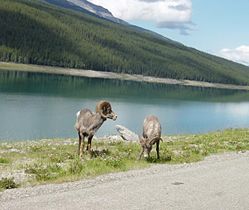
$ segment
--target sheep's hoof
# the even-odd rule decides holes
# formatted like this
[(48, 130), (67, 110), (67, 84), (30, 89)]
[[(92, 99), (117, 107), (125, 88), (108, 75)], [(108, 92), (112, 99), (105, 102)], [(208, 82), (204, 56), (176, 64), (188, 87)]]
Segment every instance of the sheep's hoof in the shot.
[(83, 159), (83, 154), (79, 154), (79, 158), (82, 159)]

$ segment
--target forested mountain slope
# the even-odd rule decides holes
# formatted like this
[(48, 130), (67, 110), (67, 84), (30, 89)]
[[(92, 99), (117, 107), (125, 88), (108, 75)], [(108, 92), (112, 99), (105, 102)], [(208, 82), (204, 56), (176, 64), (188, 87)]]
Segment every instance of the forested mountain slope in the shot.
[(67, 67), (129, 73), (180, 79), (187, 79), (222, 83), (249, 84), (249, 67), (244, 66), (218, 57), (213, 56), (185, 46), (179, 43), (157, 36), (152, 33), (136, 29), (138, 28), (114, 23), (82, 12), (78, 12), (49, 4), (39, 0), (0, 0), (0, 60), (3, 61)]
[(94, 15), (97, 17), (98, 17), (109, 20), (116, 23), (124, 24), (128, 24), (128, 23), (113, 16), (111, 12), (105, 8), (102, 7), (94, 4), (86, 0), (42, 0), (44, 1), (61, 7), (74, 10), (76, 11), (80, 11), (89, 14)]

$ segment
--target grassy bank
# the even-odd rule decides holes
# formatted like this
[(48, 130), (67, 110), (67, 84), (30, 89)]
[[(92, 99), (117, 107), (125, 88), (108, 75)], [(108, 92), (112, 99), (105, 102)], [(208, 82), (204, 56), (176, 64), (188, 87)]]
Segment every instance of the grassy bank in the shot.
[(2, 189), (46, 183), (57, 182), (72, 181), (84, 178), (88, 178), (107, 173), (113, 172), (126, 171), (132, 169), (147, 167), (152, 164), (165, 163), (171, 164), (195, 162), (202, 160), (207, 156), (211, 154), (235, 151), (242, 151), (249, 150), (249, 129), (231, 129), (227, 130), (205, 134), (194, 135), (174, 136), (163, 137), (164, 141), (160, 146), (161, 160), (156, 160), (155, 148), (153, 149), (151, 159), (138, 161), (137, 158), (140, 151), (140, 147), (138, 143), (134, 142), (115, 141), (107, 140), (97, 140), (93, 141), (93, 147), (94, 151), (92, 159), (87, 153), (82, 160), (78, 158), (76, 154), (77, 148), (77, 139), (54, 139), (35, 141), (31, 141), (11, 143), (0, 143), (0, 173), (2, 177), (0, 180), (0, 188)]
[(200, 81), (188, 80), (183, 80), (167, 78), (154, 77), (150, 76), (146, 76), (135, 74), (118, 73), (112, 72), (105, 72), (89, 70), (66, 68), (47, 66), (27, 64), (8, 63), (4, 62), (0, 62), (0, 71), (18, 71), (25, 72), (40, 73), (60, 75), (70, 76), (85, 77), (93, 78), (114, 79), (131, 81), (142, 82), (157, 83), (162, 84), (179, 85), (196, 87), (215, 88), (221, 89), (244, 90), (249, 90), (249, 86), (241, 85), (214, 83)]

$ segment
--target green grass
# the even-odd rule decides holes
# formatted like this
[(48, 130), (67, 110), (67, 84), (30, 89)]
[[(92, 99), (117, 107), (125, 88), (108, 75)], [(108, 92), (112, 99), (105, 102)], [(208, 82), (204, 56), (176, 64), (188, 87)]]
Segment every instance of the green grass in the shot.
[(4, 189), (10, 189), (17, 188), (19, 185), (15, 183), (13, 176), (12, 178), (2, 178), (0, 181), (0, 191), (2, 191)]
[(0, 160), (0, 164), (6, 164), (10, 163), (10, 160), (6, 158), (2, 158), (1, 156)]
[(27, 181), (19, 184), (24, 187), (27, 183), (35, 184), (70, 181), (93, 177), (106, 173), (124, 171), (147, 167), (153, 164), (172, 164), (196, 162), (202, 160), (207, 156), (211, 154), (239, 151), (244, 151), (249, 150), (249, 129), (231, 129), (223, 131), (215, 132), (206, 134), (164, 137), (164, 141), (160, 145), (160, 151), (161, 159), (157, 160), (154, 146), (150, 159), (146, 160), (137, 160), (141, 148), (139, 144), (133, 142), (98, 140), (93, 141), (93, 147), (94, 151), (92, 157), (85, 153), (83, 159), (79, 159), (77, 153), (77, 139), (55, 139), (36, 141), (32, 141), (13, 143), (4, 143), (0, 144), (0, 172), (9, 172), (14, 174), (16, 170), (23, 170), (27, 175), (31, 175)]

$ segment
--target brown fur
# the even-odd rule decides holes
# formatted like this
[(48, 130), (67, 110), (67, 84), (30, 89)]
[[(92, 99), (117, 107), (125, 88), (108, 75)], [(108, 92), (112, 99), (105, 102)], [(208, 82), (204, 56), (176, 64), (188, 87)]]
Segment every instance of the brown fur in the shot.
[(161, 138), (161, 125), (157, 117), (152, 115), (145, 117), (143, 124), (143, 134), (141, 138), (140, 136), (140, 143), (142, 147), (142, 150), (140, 154), (139, 159), (141, 159), (141, 157), (145, 152), (145, 156), (149, 157), (153, 145), (156, 144), (157, 157), (158, 159), (160, 158), (159, 151), (159, 146)]
[(80, 157), (82, 157), (84, 149), (84, 143), (85, 145), (84, 138), (87, 137), (88, 139), (87, 149), (91, 154), (91, 142), (93, 137), (97, 131), (108, 117), (110, 119), (116, 120), (117, 116), (112, 110), (111, 107), (110, 103), (106, 101), (101, 101), (97, 103), (96, 108), (96, 113), (93, 113), (91, 110), (87, 109), (83, 109), (77, 113), (76, 124), (75, 122), (75, 127), (78, 133), (79, 138), (79, 142), (78, 153)]

